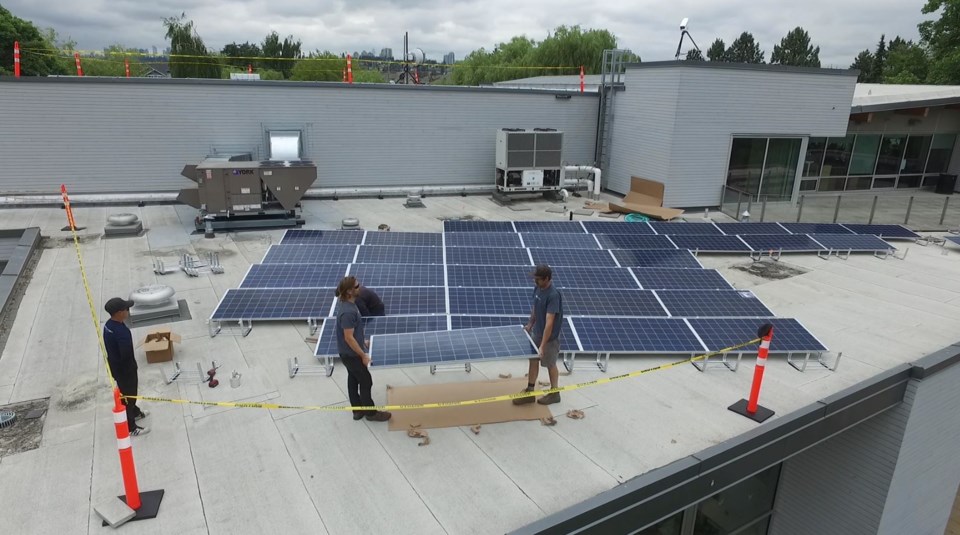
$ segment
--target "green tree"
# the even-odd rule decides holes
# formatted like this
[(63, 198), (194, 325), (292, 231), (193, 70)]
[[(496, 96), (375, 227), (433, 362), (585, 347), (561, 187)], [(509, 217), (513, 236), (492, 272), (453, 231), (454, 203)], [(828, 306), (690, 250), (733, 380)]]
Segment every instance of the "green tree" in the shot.
[(859, 70), (858, 83), (869, 83), (873, 70), (873, 54), (868, 50), (864, 50), (859, 53), (850, 67), (850, 69)]
[(928, 74), (929, 63), (926, 51), (922, 47), (911, 40), (905, 41), (898, 36), (889, 43), (884, 74), (883, 83), (894, 84), (921, 84), (926, 82)]
[(809, 67), (820, 67), (820, 62), (819, 58), (820, 46), (814, 47), (811, 43), (810, 35), (803, 28), (798, 26), (787, 34), (781, 41), (779, 45), (775, 45), (771, 57), (771, 63), (794, 66)]
[(14, 74), (14, 60), (13, 56), (14, 42), (19, 41), (21, 49), (21, 76), (43, 76), (68, 73), (66, 62), (60, 57), (54, 41), (47, 38), (51, 35), (56, 36), (55, 32), (49, 30), (46, 35), (31, 22), (15, 16), (0, 4), (0, 74)]
[(222, 47), (221, 55), (225, 57), (225, 64), (245, 68), (251, 64), (256, 65), (258, 61), (249, 59), (262, 57), (262, 52), (259, 46), (254, 43), (245, 42), (241, 44), (234, 42)]
[(386, 80), (384, 76), (380, 71), (372, 69), (362, 68), (358, 70), (353, 68), (354, 82), (357, 83), (386, 83)]
[(719, 62), (727, 61), (727, 50), (724, 41), (718, 37), (707, 50), (707, 58), (711, 61), (721, 61)]
[[(279, 71), (283, 73), (285, 78), (290, 78), (294, 65), (294, 59), (302, 57), (301, 48), (302, 45), (300, 40), (295, 40), (292, 35), (288, 36), (281, 41), (278, 34), (274, 31), (267, 35), (261, 45), (262, 55), (265, 59), (262, 67)], [(277, 58), (275, 61), (269, 58)]]
[(704, 61), (704, 58), (700, 50), (696, 49), (692, 49), (687, 52), (685, 59), (689, 61)]
[[(586, 74), (597, 74), (601, 72), (603, 50), (617, 48), (617, 39), (609, 30), (595, 29), (583, 31), (579, 25), (572, 27), (560, 26), (555, 29), (553, 33), (540, 43), (535, 46), (535, 51), (532, 58), (537, 66), (571, 66), (576, 67), (583, 66)], [(556, 71), (542, 74), (560, 74)]]
[(918, 25), (922, 45), (927, 49), (930, 59), (927, 79), (927, 83), (940, 84), (960, 84), (960, 0), (928, 0), (921, 10), (924, 15), (939, 13), (939, 19), (924, 21)]
[(170, 40), (171, 46), (171, 55), (169, 63), (171, 76), (175, 78), (222, 78), (222, 67), (218, 59), (212, 56), (200, 36), (196, 33), (193, 21), (185, 20), (185, 12), (178, 17), (163, 18), (163, 24), (166, 29), (166, 38)]
[(868, 80), (872, 83), (882, 83), (883, 81), (887, 55), (887, 50), (885, 38), (885, 35), (882, 35), (873, 56), (873, 60), (872, 69)]
[(104, 49), (104, 57), (81, 57), (84, 76), (96, 76), (125, 77), (125, 59), (129, 64), (131, 77), (137, 77), (143, 75), (147, 69), (140, 61), (138, 50), (125, 48), (117, 43)]
[(299, 60), (292, 66), (290, 79), (300, 81), (342, 81), (343, 77), (343, 69), (345, 69), (345, 59), (328, 51), (321, 52), (317, 51), (310, 54), (305, 58)]
[(764, 53), (756, 42), (752, 34), (748, 32), (743, 32), (730, 46), (726, 52), (726, 61), (738, 63), (756, 63), (754, 64), (764, 63)]

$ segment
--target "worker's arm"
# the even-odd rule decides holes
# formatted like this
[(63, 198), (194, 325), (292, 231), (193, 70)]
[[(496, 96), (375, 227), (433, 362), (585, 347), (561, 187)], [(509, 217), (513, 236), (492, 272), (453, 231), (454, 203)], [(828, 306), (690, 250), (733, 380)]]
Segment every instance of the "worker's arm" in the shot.
[(543, 356), (543, 351), (545, 346), (550, 339), (554, 326), (556, 314), (552, 313), (547, 313), (545, 323), (543, 335), (541, 339), (540, 348), (540, 355)]
[(535, 323), (535, 307), (532, 307), (531, 310), (530, 316), (528, 322), (524, 327), (527, 332), (530, 332)]
[(371, 358), (357, 342), (354, 337), (354, 328), (343, 328), (345, 343), (358, 355), (359, 355), (364, 365), (369, 365)]

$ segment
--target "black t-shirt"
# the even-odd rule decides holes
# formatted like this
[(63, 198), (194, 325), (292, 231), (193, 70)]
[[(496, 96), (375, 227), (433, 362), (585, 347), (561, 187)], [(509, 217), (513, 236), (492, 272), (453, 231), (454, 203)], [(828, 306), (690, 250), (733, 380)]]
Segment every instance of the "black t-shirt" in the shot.
[(353, 303), (346, 301), (341, 301), (338, 306), (336, 331), (338, 351), (340, 355), (359, 357), (359, 355), (347, 344), (345, 336), (344, 329), (353, 329), (353, 337), (362, 349), (365, 342), (363, 320), (357, 306)]
[(134, 353), (134, 349), (131, 331), (124, 323), (110, 319), (105, 322), (103, 330), (103, 337), (111, 372), (114, 377), (123, 376), (136, 372), (138, 368)]
[(553, 284), (546, 289), (542, 290), (539, 288), (534, 288), (533, 299), (534, 316), (535, 322), (533, 328), (533, 340), (539, 344), (542, 339), (548, 313), (555, 314), (553, 328), (548, 341), (553, 341), (559, 338), (563, 320), (562, 299), (560, 292)]
[(385, 305), (379, 296), (372, 290), (366, 287), (361, 287), (359, 294), (354, 301), (362, 316), (385, 316)]

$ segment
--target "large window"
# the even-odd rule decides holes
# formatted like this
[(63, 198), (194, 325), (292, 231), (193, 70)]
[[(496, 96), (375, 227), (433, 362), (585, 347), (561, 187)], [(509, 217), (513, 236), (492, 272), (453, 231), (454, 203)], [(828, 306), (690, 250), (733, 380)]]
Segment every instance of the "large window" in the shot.
[(931, 186), (937, 182), (939, 173), (947, 173), (957, 139), (957, 134), (854, 134), (839, 138), (810, 138), (804, 159), (800, 187), (801, 192), (813, 191), (828, 192), (879, 189), (907, 189)]
[(738, 190), (754, 195), (764, 195), (771, 200), (789, 199), (792, 195), (800, 156), (801, 138), (733, 138), (728, 171), (727, 185)]
[[(780, 465), (776, 465), (704, 500), (697, 507), (694, 533), (701, 535), (725, 535), (733, 533), (742, 533), (741, 528), (767, 525), (772, 509), (780, 472)], [(765, 533), (766, 531), (747, 530), (747, 532)]]

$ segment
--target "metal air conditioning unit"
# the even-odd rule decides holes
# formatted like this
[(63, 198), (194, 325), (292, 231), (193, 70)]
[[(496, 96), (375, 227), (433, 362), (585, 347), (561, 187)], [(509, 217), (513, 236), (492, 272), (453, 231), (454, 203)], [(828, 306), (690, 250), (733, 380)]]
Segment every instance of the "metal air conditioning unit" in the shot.
[(496, 191), (501, 194), (512, 193), (530, 193), (556, 191), (561, 190), (563, 177), (562, 160), (563, 132), (549, 128), (516, 129), (504, 128), (497, 132), (496, 157)]
[(182, 189), (178, 196), (178, 201), (201, 210), (195, 221), (197, 231), (204, 230), (208, 222), (212, 222), (213, 229), (232, 229), (297, 226), (303, 224), (299, 211), (300, 201), (317, 177), (317, 167), (313, 162), (306, 160), (231, 161), (224, 158), (207, 158), (197, 165), (186, 165), (181, 174), (197, 183), (199, 187)]

